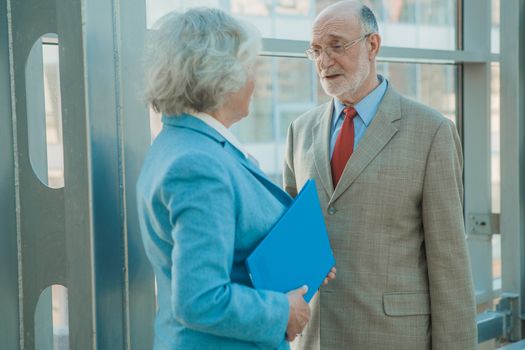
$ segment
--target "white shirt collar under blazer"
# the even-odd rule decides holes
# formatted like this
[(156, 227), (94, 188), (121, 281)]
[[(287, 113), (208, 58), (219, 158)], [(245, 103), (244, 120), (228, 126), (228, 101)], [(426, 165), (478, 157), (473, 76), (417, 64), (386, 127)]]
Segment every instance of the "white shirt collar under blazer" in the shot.
[(232, 132), (216, 119), (208, 114), (201, 112), (189, 111), (188, 114), (192, 115), (199, 119), (215, 130), (221, 135), (244, 155), (246, 159), (252, 158)]

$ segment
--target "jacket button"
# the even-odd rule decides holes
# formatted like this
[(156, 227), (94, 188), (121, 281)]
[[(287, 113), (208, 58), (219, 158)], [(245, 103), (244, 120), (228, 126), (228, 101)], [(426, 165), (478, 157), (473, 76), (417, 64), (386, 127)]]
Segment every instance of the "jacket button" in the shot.
[(337, 210), (333, 207), (331, 205), (328, 209), (328, 214), (330, 215), (334, 215), (336, 211)]

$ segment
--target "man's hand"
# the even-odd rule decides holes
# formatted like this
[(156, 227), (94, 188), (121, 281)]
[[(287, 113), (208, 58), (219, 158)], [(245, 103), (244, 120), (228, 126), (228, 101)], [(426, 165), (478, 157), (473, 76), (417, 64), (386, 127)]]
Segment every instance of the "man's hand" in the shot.
[(336, 269), (334, 265), (330, 271), (325, 279), (324, 278), (323, 285), (329, 284), (327, 283), (335, 279), (336, 277)]
[(310, 309), (303, 297), (307, 292), (308, 288), (306, 285), (302, 287), (291, 291), (287, 293), (289, 303), (290, 307), (290, 314), (286, 331), (286, 339), (289, 341), (293, 341), (297, 335), (301, 332), (308, 322), (310, 317)]

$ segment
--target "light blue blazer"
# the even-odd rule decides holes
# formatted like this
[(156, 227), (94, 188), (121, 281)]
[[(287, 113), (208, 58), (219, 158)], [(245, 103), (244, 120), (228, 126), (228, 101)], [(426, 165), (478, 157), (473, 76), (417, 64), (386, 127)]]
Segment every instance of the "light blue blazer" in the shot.
[(256, 166), (214, 129), (192, 115), (163, 117), (163, 129), (153, 143), (145, 160), (137, 185), (138, 211), (145, 250), (153, 266), (157, 280), (158, 311), (155, 323), (155, 349), (179, 349), (184, 350), (289, 349), (285, 334), (289, 313), (289, 306), (286, 294), (254, 289), (245, 266), (245, 260), (267, 233), (291, 202), (291, 197), (270, 181)]

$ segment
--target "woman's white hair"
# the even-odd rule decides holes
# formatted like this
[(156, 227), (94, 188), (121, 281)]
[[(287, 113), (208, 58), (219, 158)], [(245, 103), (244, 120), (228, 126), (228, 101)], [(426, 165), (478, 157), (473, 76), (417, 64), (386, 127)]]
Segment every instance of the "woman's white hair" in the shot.
[(219, 9), (203, 8), (193, 8), (184, 13), (171, 12), (159, 20), (158, 27), (149, 39), (145, 58), (146, 70), (146, 84), (145, 97), (155, 111), (168, 115), (179, 115), (190, 110), (202, 112), (215, 110), (223, 104), (225, 95), (238, 90), (244, 85), (260, 51), (261, 43), (259, 32), (253, 26), (235, 19)]

